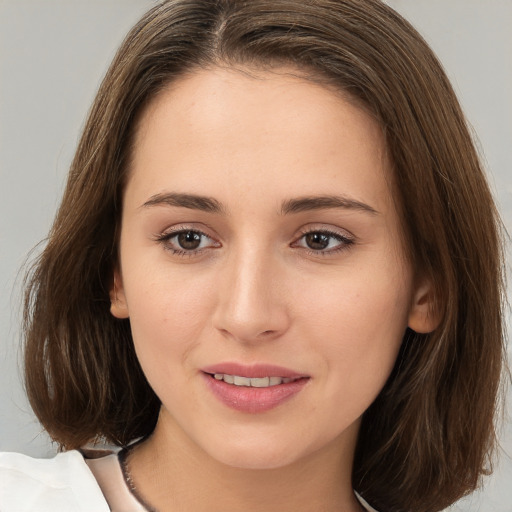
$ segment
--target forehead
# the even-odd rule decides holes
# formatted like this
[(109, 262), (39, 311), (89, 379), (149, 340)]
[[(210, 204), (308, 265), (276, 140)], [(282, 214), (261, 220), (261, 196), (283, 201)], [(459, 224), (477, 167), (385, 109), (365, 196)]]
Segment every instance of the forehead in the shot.
[(389, 193), (388, 178), (389, 168), (383, 134), (379, 125), (365, 111), (331, 88), (307, 80), (296, 70), (285, 68), (273, 71), (241, 70), (215, 68), (195, 72), (172, 83), (153, 100), (143, 113), (137, 125), (129, 185), (146, 195), (161, 192), (166, 187), (188, 192), (226, 195), (230, 190), (238, 194), (241, 189), (266, 190), (266, 195), (285, 192), (289, 195), (305, 195), (304, 187), (315, 188), (308, 193), (332, 193), (333, 186), (339, 185), (341, 191), (373, 201), (380, 209), (389, 207), (383, 203)]

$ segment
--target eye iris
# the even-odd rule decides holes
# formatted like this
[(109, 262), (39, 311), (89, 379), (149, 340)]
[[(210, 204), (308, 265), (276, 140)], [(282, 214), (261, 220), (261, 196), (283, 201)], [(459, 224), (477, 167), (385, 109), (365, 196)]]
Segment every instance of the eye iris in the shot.
[(310, 233), (306, 235), (306, 243), (308, 247), (314, 250), (318, 250), (325, 249), (329, 244), (330, 236), (322, 233), (314, 232), (316, 233)]
[(179, 245), (184, 249), (191, 250), (197, 249), (200, 245), (201, 241), (201, 236), (199, 233), (191, 231), (188, 231), (180, 233), (177, 235)]

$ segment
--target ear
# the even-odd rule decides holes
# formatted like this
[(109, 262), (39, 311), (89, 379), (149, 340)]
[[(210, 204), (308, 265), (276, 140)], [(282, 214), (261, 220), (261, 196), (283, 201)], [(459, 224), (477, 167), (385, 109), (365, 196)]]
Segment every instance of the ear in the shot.
[(112, 315), (117, 318), (122, 319), (129, 318), (128, 306), (127, 306), (121, 274), (118, 268), (115, 268), (113, 274), (113, 278), (109, 293), (111, 304), (110, 310)]
[(438, 326), (441, 320), (439, 306), (436, 300), (436, 296), (432, 282), (426, 279), (422, 279), (416, 288), (413, 296), (408, 321), (408, 327), (418, 333), (429, 333), (435, 330)]

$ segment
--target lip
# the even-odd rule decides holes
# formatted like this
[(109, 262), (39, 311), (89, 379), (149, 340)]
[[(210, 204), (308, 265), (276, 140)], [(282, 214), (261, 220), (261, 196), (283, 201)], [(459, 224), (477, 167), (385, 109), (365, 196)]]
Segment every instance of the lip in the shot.
[(215, 374), (216, 373), (221, 374), (236, 375), (251, 378), (262, 378), (268, 376), (272, 376), (286, 378), (303, 378), (309, 376), (284, 367), (271, 364), (259, 363), (258, 364), (246, 365), (234, 362), (224, 362), (218, 364), (202, 368), (203, 373)]
[[(310, 380), (308, 376), (296, 371), (279, 366), (268, 364), (243, 365), (232, 362), (226, 362), (203, 368), (202, 373), (206, 386), (220, 402), (232, 409), (246, 413), (262, 413), (275, 408), (286, 402), (298, 394)], [(271, 376), (295, 379), (290, 382), (264, 388), (238, 386), (213, 378), (214, 373), (234, 375), (252, 378), (259, 378)]]

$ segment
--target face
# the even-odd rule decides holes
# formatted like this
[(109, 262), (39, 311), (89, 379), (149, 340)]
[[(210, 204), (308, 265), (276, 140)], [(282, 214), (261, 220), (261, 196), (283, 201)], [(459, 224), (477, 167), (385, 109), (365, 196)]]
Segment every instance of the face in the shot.
[(255, 72), (251, 75), (231, 70), (201, 70), (176, 82), (158, 96), (145, 111), (137, 128), (134, 153), (124, 197), (119, 259), (111, 310), (116, 317), (130, 318), (136, 352), (148, 380), (162, 402), (162, 421), (215, 460), (232, 466), (258, 468), (280, 467), (326, 449), (353, 449), (360, 417), (382, 388), (392, 368), (407, 324), (419, 331), (425, 330), (425, 287), (417, 286), (410, 265), (405, 261), (398, 216), (394, 206), (383, 138), (378, 125), (362, 110), (334, 92), (285, 72)]

